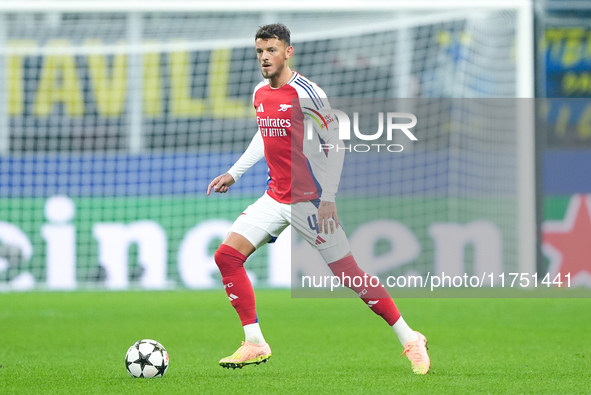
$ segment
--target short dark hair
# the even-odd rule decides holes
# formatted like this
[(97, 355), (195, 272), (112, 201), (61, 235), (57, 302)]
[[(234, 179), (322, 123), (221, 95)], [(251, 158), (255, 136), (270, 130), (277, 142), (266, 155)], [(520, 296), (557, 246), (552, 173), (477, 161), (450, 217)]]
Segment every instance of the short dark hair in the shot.
[(255, 41), (258, 39), (268, 40), (269, 39), (274, 38), (278, 39), (282, 41), (288, 46), (290, 46), (290, 30), (284, 25), (280, 23), (275, 24), (271, 24), (260, 26), (255, 36)]

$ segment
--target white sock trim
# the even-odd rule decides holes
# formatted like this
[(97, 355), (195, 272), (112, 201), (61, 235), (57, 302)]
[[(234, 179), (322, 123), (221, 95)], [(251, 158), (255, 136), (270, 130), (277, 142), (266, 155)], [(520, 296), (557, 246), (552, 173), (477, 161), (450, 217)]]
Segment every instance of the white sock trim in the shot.
[(262, 345), (266, 343), (261, 330), (258, 322), (256, 323), (250, 324), (243, 326), (244, 331), (245, 335), (245, 341), (252, 343), (256, 345)]
[(396, 323), (392, 327), (394, 331), (398, 337), (400, 341), (403, 346), (410, 341), (414, 341), (418, 339), (418, 335), (409, 326), (401, 316)]

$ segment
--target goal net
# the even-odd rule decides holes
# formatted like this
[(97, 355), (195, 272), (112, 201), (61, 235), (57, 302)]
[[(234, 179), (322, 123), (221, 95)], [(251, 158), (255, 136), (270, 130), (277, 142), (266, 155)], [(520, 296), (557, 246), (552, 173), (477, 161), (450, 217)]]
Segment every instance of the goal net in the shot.
[[(338, 199), (339, 213), (351, 237), (375, 228), (376, 221), (388, 221), (383, 235), (377, 234), (372, 252), (363, 252), (364, 259), (385, 261), (376, 273), (433, 273), (441, 269), (460, 274), (492, 260), (497, 269), (535, 268), (532, 131), (516, 128), (518, 97), (532, 97), (532, 56), (531, 5), (529, 1), (451, 2), (445, 7), (438, 2), (418, 1), (403, 5), (368, 2), (364, 8), (346, 3), (340, 10), (312, 3), (306, 12), (287, 4), (271, 10), (257, 2), (148, 2), (126, 1), (49, 2), (25, 1), (0, 4), (0, 290), (104, 288), (108, 289), (188, 287), (208, 288), (220, 285), (213, 254), (235, 218), (266, 190), (267, 167), (263, 160), (243, 176), (226, 195), (205, 196), (210, 179), (226, 171), (243, 152), (257, 128), (252, 100), (253, 87), (262, 79), (254, 50), (254, 32), (263, 24), (280, 22), (290, 27), (295, 54), (290, 66), (322, 87), (329, 98), (390, 100), (400, 110), (418, 114), (419, 142), (400, 153), (346, 165)], [(283, 237), (256, 252), (246, 265), (254, 285), (265, 287), (290, 286), (289, 237)], [(357, 209), (360, 192), (348, 176), (357, 168), (380, 166), (387, 193), (376, 193), (372, 215)]]

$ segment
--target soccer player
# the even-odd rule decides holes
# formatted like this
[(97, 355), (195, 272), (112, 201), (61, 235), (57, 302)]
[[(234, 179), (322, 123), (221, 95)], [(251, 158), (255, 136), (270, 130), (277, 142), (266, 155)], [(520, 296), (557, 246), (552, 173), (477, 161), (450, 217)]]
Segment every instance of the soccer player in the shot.
[[(346, 234), (339, 225), (335, 201), (344, 157), (344, 150), (321, 151), (308, 149), (307, 144), (311, 141), (304, 138), (305, 112), (317, 113), (330, 108), (326, 95), (318, 86), (290, 68), (287, 62), (295, 50), (290, 44), (290, 32), (283, 24), (273, 24), (260, 27), (255, 36), (256, 52), (264, 80), (255, 87), (253, 98), (259, 128), (245, 152), (227, 172), (214, 178), (208, 186), (207, 192), (226, 193), (241, 175), (265, 156), (269, 169), (268, 191), (239, 216), (215, 254), (214, 259), (221, 273), (224, 288), (241, 321), (246, 337), (238, 351), (218, 362), (224, 367), (241, 368), (246, 365), (266, 362), (271, 356), (271, 349), (264, 339), (257, 317), (254, 291), (244, 267), (245, 260), (259, 247), (275, 240), (289, 224), (319, 252), (335, 276), (342, 278), (364, 277), (365, 273), (357, 264), (351, 252)], [(410, 329), (383, 285), (355, 287), (352, 281), (347, 286), (355, 291), (374, 313), (380, 315), (393, 329), (400, 341), (415, 373), (426, 374), (430, 366), (426, 339), (421, 333)], [(323, 143), (335, 145), (339, 144), (336, 117), (324, 117), (323, 122), (315, 125), (314, 130)], [(311, 107), (298, 106), (298, 100), (306, 100)]]

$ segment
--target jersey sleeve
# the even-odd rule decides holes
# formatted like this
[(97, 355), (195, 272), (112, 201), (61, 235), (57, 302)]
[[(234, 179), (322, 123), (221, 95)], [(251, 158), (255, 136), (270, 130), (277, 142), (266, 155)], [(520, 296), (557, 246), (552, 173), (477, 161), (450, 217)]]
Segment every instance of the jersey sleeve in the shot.
[(251, 141), (247, 149), (231, 168), (226, 172), (234, 178), (235, 182), (249, 169), (260, 160), (264, 157), (264, 144), (260, 129), (259, 129)]
[[(333, 147), (320, 154), (322, 164), (320, 174), (318, 176), (322, 189), (321, 201), (325, 201), (334, 202), (336, 197), (341, 177), (345, 154), (344, 143), (340, 140), (339, 135), (338, 121), (336, 116), (330, 112), (331, 107), (326, 95), (323, 90), (317, 87), (315, 91), (319, 97), (317, 99), (321, 107), (317, 110), (323, 116), (323, 122), (312, 121), (312, 125), (321, 142), (328, 147)], [(304, 117), (312, 116), (308, 114)]]

